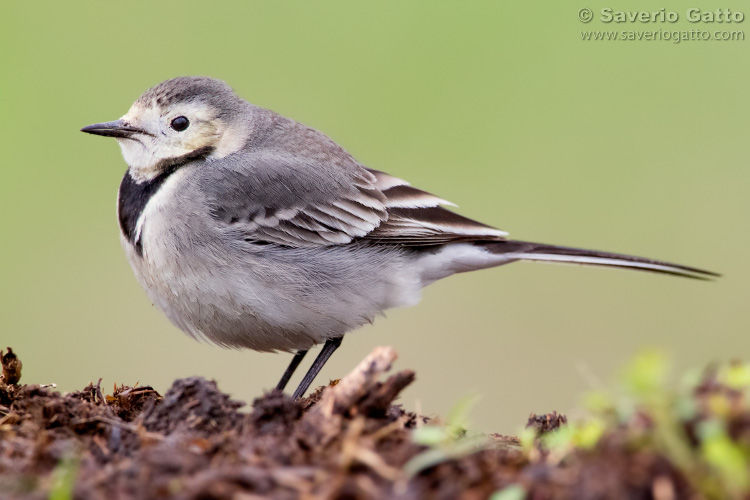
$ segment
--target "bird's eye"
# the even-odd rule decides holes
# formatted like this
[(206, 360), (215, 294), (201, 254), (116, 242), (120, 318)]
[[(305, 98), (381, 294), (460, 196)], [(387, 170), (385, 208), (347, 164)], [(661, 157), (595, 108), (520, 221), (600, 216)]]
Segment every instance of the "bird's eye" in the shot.
[(189, 120), (184, 116), (180, 116), (175, 118), (171, 121), (170, 125), (172, 129), (179, 132), (183, 131), (187, 129), (189, 125)]

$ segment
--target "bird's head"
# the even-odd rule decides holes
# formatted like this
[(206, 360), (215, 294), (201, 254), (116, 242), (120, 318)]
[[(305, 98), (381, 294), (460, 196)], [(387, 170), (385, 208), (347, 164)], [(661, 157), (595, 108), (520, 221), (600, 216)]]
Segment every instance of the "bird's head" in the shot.
[(237, 96), (229, 86), (222, 81), (205, 77), (178, 77), (164, 82), (148, 90), (136, 100), (127, 113), (119, 120), (91, 125), (83, 128), (83, 132), (116, 138), (133, 177), (138, 181), (150, 180), (176, 165), (201, 157), (223, 157), (242, 148), (249, 135), (250, 122), (242, 118), (250, 105)]

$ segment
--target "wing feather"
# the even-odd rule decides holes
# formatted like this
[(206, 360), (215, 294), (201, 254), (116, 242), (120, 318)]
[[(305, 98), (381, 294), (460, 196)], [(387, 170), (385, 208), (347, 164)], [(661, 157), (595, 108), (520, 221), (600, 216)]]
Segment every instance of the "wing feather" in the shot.
[[(267, 165), (262, 174), (252, 178), (248, 175), (239, 179), (248, 183), (224, 184), (224, 188), (231, 187), (230, 203), (219, 204), (220, 195), (215, 196), (212, 212), (217, 219), (239, 231), (247, 241), (270, 243), (294, 247), (311, 247), (348, 244), (355, 240), (366, 240), (374, 243), (410, 246), (431, 246), (457, 241), (492, 241), (505, 239), (506, 233), (459, 215), (443, 207), (452, 203), (419, 189), (411, 187), (408, 182), (377, 170), (367, 169), (356, 164), (343, 173), (349, 176), (341, 179), (314, 177), (315, 171), (296, 164), (283, 164)], [(297, 178), (301, 174), (310, 175), (307, 179)]]

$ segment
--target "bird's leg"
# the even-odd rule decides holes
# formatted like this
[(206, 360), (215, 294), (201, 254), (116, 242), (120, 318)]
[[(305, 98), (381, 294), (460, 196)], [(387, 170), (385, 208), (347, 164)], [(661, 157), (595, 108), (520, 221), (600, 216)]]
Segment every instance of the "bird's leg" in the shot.
[(302, 397), (333, 353), (340, 345), (342, 341), (342, 337), (338, 337), (327, 340), (318, 356), (315, 360), (295, 391), (292, 398), (296, 399)]
[(309, 350), (298, 350), (294, 355), (290, 363), (285, 371), (276, 387), (276, 390), (283, 391), (299, 365)]

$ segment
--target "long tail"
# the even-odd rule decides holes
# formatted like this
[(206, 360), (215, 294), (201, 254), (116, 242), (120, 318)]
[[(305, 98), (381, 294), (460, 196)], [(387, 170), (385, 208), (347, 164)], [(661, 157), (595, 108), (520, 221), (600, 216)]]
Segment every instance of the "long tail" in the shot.
[(622, 254), (544, 244), (511, 240), (493, 242), (477, 243), (491, 253), (501, 255), (509, 261), (521, 260), (532, 261), (554, 262), (633, 269), (705, 280), (721, 276), (714, 272), (667, 262)]

